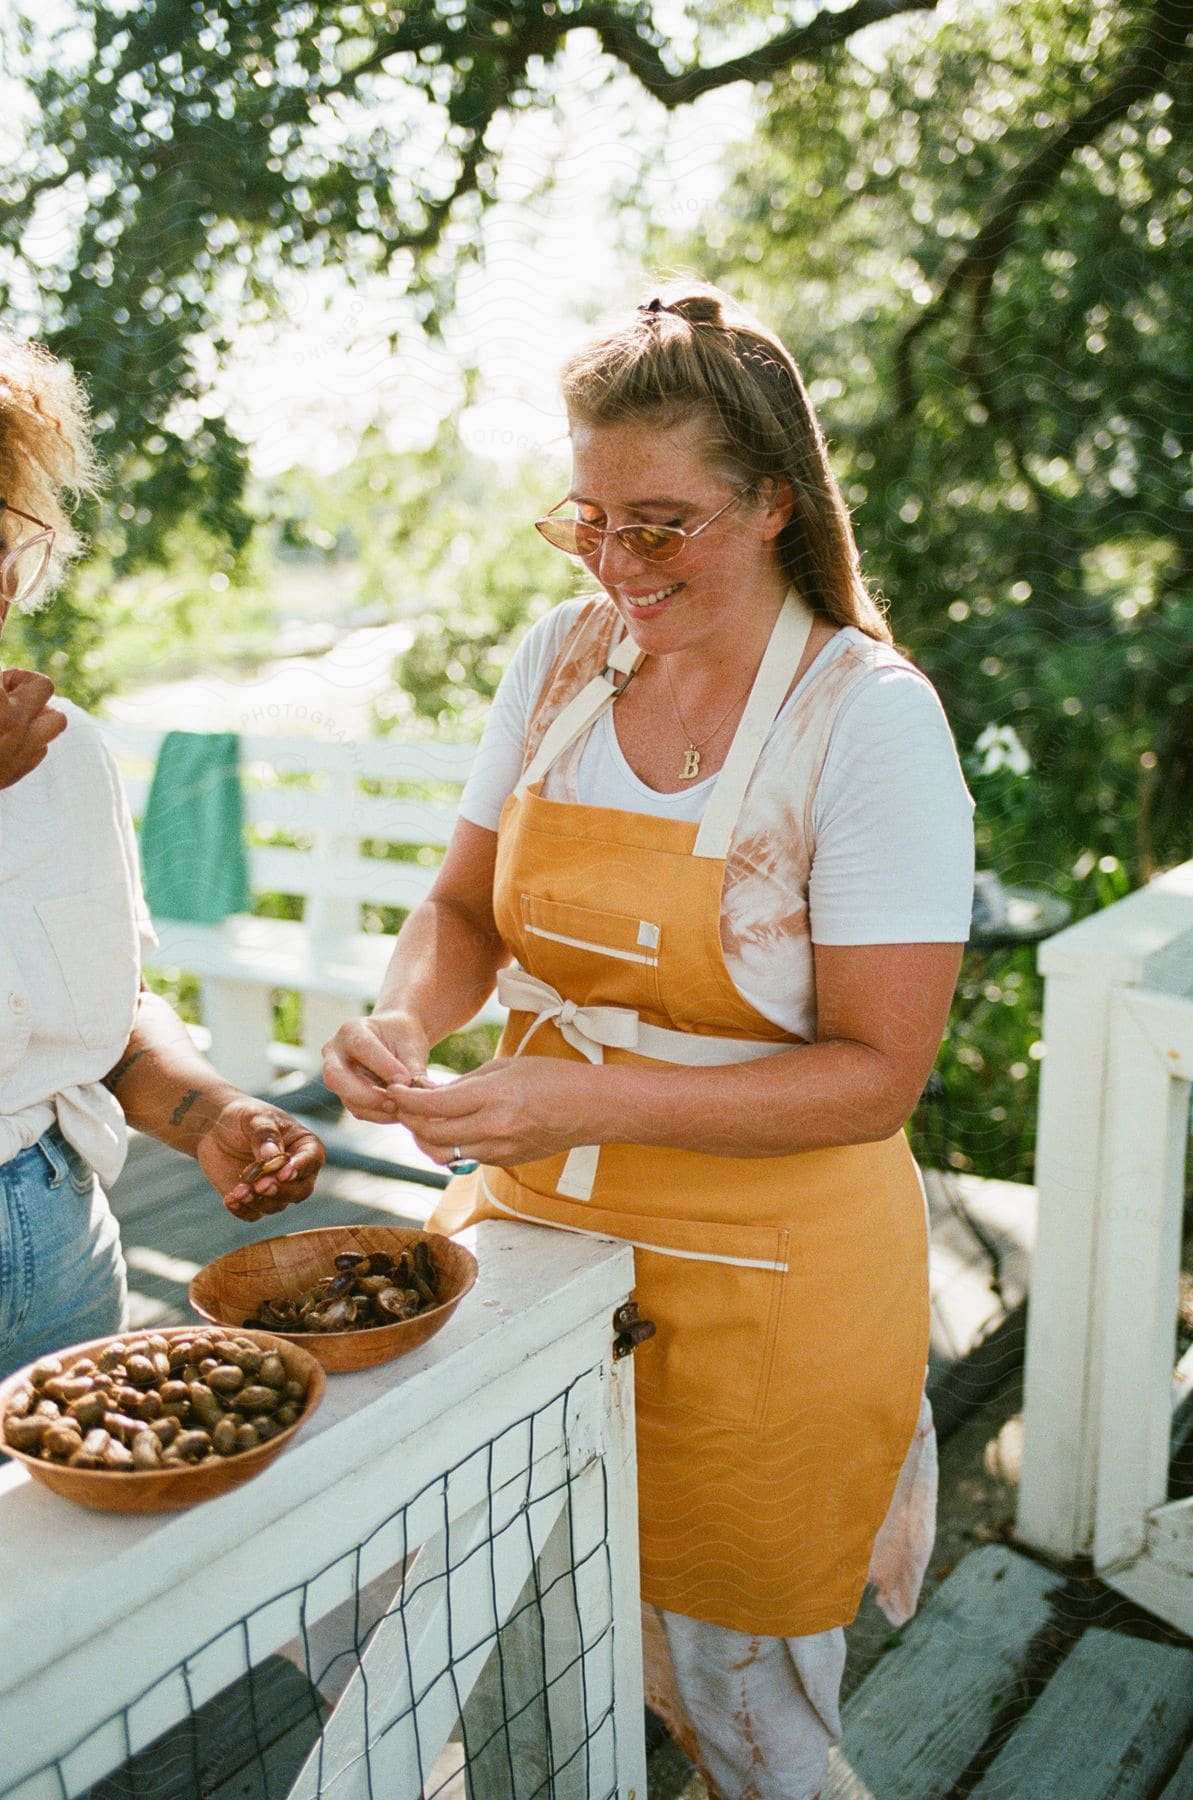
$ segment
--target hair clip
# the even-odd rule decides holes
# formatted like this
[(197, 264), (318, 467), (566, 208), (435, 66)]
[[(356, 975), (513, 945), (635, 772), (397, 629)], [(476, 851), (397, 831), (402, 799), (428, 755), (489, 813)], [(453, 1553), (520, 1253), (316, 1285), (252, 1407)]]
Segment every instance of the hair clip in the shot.
[(669, 312), (675, 310), (666, 305), (656, 296), (648, 303), (639, 305), (637, 310), (650, 315), (655, 315), (664, 311)]

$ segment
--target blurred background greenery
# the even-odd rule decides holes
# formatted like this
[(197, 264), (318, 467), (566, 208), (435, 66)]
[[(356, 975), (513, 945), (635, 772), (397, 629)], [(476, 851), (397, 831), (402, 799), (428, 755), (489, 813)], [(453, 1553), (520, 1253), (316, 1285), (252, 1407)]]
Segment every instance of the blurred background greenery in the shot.
[[(1061, 897), (1081, 917), (1189, 855), (1193, 752), (1193, 334), (1188, 284), (1193, 200), (1189, 0), (997, 0), (951, 8), (906, 0), (833, 12), (706, 0), (571, 5), (552, 0), (419, 0), (402, 12), (383, 4), (63, 2), (47, 16), (12, 4), (0, 76), (12, 105), (0, 182), (0, 309), (10, 328), (36, 333), (71, 360), (90, 385), (111, 484), (87, 523), (93, 547), (66, 596), (9, 632), (6, 655), (41, 666), (83, 704), (190, 674), (258, 670), (297, 617), (327, 635), (403, 616), (410, 635), (370, 721), (374, 731), (475, 733), (519, 633), (573, 588), (576, 574), (526, 527), (558, 497), (556, 467), (539, 445), (483, 455), (459, 429), (475, 369), (419, 447), (402, 449), (372, 416), (332, 474), (305, 462), (263, 472), (221, 385), (243, 331), (283, 314), (307, 276), (400, 294), (389, 345), (441, 343), (467, 272), (483, 284), (487, 225), (518, 118), (565, 116), (579, 50), (609, 116), (609, 210), (591, 228), (626, 269), (686, 269), (721, 283), (777, 327), (798, 356), (827, 429), (872, 583), (888, 598), (896, 637), (941, 691), (978, 805), (979, 866)], [(921, 1151), (956, 1169), (1031, 1180), (1042, 997), (1032, 948), (968, 952), (940, 1071), (942, 1096), (915, 1120)], [(749, 96), (748, 124), (724, 155), (716, 198), (694, 220), (660, 201), (649, 131), (729, 88)], [(977, 748), (992, 725), (1014, 756)], [(536, 257), (534, 194), (525, 257)]]

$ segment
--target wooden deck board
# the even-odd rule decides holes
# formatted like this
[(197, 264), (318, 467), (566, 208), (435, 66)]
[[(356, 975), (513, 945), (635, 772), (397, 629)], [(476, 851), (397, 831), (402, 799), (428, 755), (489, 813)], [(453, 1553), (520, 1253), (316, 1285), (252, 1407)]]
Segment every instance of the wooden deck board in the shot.
[(1146, 1800), (1193, 1726), (1193, 1651), (1091, 1627), (1082, 1636), (973, 1791), (973, 1800), (1048, 1800), (1062, 1793), (1066, 1800)]
[(1190, 1745), (1160, 1796), (1158, 1800), (1193, 1800), (1193, 1745)]
[(319, 1735), (321, 1707), (316, 1692), (288, 1659), (272, 1655), (195, 1711), (90, 1790), (84, 1800), (190, 1800), (277, 1800), (287, 1789)]
[(1003, 1546), (990, 1545), (972, 1552), (935, 1593), (850, 1699), (843, 1712), (844, 1740), (833, 1754), (823, 1800), (937, 1800), (947, 1794), (980, 1749), (1026, 1660), (1032, 1640), (1049, 1618), (1048, 1595), (1061, 1578)]

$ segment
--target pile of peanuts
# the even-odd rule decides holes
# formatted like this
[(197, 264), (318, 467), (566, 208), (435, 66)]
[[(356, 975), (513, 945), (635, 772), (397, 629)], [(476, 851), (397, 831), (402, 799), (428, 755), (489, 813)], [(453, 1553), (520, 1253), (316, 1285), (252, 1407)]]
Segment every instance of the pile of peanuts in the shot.
[(9, 1396), (3, 1419), (3, 1438), (7, 1446), (42, 1459), (83, 1469), (128, 1472), (168, 1469), (220, 1460), (250, 1450), (274, 1437), (300, 1417), (306, 1398), (306, 1382), (290, 1376), (280, 1355), (244, 1336), (199, 1328), (172, 1337), (151, 1333), (112, 1340), (94, 1359), (86, 1355), (66, 1366), (58, 1356), (43, 1357)]

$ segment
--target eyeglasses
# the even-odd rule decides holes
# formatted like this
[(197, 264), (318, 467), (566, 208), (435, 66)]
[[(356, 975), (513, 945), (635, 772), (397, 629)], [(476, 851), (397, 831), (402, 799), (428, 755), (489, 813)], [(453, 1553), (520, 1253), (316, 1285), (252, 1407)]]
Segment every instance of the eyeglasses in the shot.
[(0, 497), (0, 517), (8, 513), (38, 528), (32, 535), (28, 535), (6, 552), (0, 554), (0, 600), (18, 606), (35, 592), (44, 579), (49, 566), (55, 535), (54, 528), (13, 506)]
[(747, 490), (743, 488), (699, 526), (690, 530), (674, 526), (651, 524), (630, 524), (612, 528), (603, 527), (575, 517), (556, 517), (559, 507), (568, 503), (564, 500), (546, 516), (535, 521), (535, 528), (554, 547), (577, 557), (597, 556), (604, 538), (612, 537), (641, 560), (652, 563), (668, 562), (678, 556), (689, 540), (698, 536), (744, 497)]

